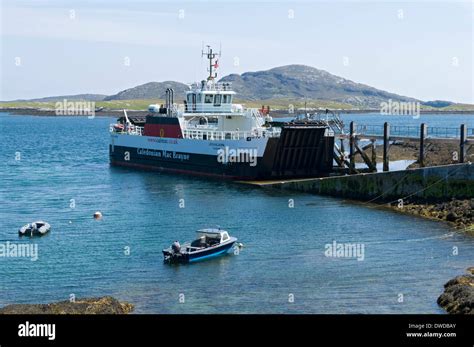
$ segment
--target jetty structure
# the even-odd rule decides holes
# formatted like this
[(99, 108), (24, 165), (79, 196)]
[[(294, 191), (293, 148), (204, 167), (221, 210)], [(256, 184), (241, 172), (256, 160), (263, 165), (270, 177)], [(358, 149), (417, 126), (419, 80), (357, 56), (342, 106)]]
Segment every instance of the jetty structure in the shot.
[[(434, 127), (422, 122), (419, 126), (393, 125), (386, 121), (383, 125), (365, 124), (359, 124), (353, 121), (347, 126), (336, 111), (327, 109), (317, 111), (312, 114), (307, 112), (297, 115), (290, 121), (273, 120), (271, 125), (282, 126), (286, 124), (295, 125), (305, 125), (315, 123), (328, 125), (334, 133), (335, 140), (333, 156), (335, 169), (332, 175), (345, 174), (354, 174), (366, 172), (377, 172), (377, 156), (376, 147), (382, 147), (382, 153), (383, 171), (390, 171), (390, 149), (392, 145), (403, 143), (413, 143), (419, 148), (417, 160), (420, 167), (425, 167), (426, 152), (435, 144), (442, 144), (458, 145), (458, 149), (453, 152), (453, 160), (446, 164), (464, 163), (469, 161), (467, 151), (474, 146), (474, 128), (468, 128), (464, 123), (457, 127)], [(364, 166), (356, 167), (356, 160), (359, 155)]]
[(319, 177), (329, 175), (333, 169), (334, 131), (324, 122), (313, 122), (306, 124), (286, 124), (280, 127), (272, 126), (272, 118), (268, 115), (269, 109), (244, 108), (242, 105), (233, 103), (235, 94), (230, 83), (216, 82), (220, 53), (215, 53), (209, 45), (206, 52), (201, 52), (209, 61), (207, 79), (190, 86), (183, 103), (179, 105), (174, 102), (174, 89), (167, 88), (165, 105), (149, 105), (149, 113), (144, 119), (140, 117), (130, 118), (126, 114), (110, 127), (110, 143), (109, 147), (110, 163), (114, 165), (206, 176), (242, 180), (261, 180), (285, 178)]
[[(474, 129), (462, 124), (459, 128), (441, 127), (429, 127), (424, 122), (419, 126), (391, 126), (387, 121), (382, 125), (359, 125), (351, 121), (348, 132), (335, 112), (328, 111), (310, 116), (297, 117), (294, 122), (311, 123), (325, 117), (327, 124), (335, 131), (334, 158), (335, 168), (329, 177), (264, 181), (251, 181), (247, 183), (260, 186), (303, 191), (309, 193), (339, 197), (374, 203), (398, 203), (402, 200), (414, 202), (431, 202), (448, 201), (452, 199), (474, 199), (474, 167), (469, 159), (468, 152), (474, 145)], [(395, 143), (415, 143), (418, 148), (418, 168), (390, 171), (390, 149)], [(449, 145), (454, 148), (451, 159), (443, 165), (425, 166), (426, 150), (434, 144)], [(376, 146), (382, 146), (383, 172), (377, 172), (377, 159)], [(359, 155), (363, 165), (356, 167), (356, 159)]]

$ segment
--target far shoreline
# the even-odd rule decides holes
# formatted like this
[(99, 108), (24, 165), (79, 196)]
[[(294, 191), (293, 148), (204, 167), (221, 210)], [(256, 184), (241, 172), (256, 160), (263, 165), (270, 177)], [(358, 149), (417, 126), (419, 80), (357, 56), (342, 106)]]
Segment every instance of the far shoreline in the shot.
[[(0, 112), (5, 113), (10, 113), (14, 115), (60, 117), (68, 116), (81, 117), (91, 117), (88, 115), (57, 115), (55, 110), (51, 109), (27, 108), (12, 108), (8, 107), (6, 108), (0, 107)], [(448, 115), (470, 115), (474, 116), (474, 110), (450, 110), (452, 111), (444, 110), (421, 110), (419, 114), (441, 115), (439, 116)], [(362, 115), (371, 114), (380, 114), (380, 110), (368, 109), (363, 109), (337, 110), (329, 109), (342, 114)], [(105, 109), (95, 112), (95, 116), (102, 117), (121, 117), (123, 114), (123, 109)], [(269, 111), (273, 118), (281, 118), (295, 116), (304, 113), (304, 110), (298, 110), (293, 113), (290, 113), (286, 110), (277, 110)], [(150, 113), (146, 110), (140, 110), (126, 109), (127, 113), (137, 116), (144, 116)], [(313, 113), (319, 110), (309, 110), (308, 108), (307, 112)], [(395, 116), (397, 115), (387, 115), (387, 117)]]

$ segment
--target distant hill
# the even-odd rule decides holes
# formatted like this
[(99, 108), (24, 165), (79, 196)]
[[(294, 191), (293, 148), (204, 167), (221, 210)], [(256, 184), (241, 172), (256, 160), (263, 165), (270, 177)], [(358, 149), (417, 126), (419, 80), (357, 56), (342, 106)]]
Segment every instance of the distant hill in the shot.
[(114, 95), (108, 96), (103, 101), (120, 100), (147, 99), (165, 99), (166, 88), (173, 88), (175, 94), (174, 97), (176, 102), (181, 102), (185, 95), (185, 91), (189, 89), (188, 85), (179, 82), (171, 81), (167, 81), (163, 82), (151, 82), (128, 89), (122, 91)]
[[(379, 109), (381, 102), (390, 100), (408, 102), (421, 101), (414, 98), (403, 96), (378, 89), (333, 75), (323, 70), (304, 65), (287, 65), (263, 71), (249, 72), (241, 74), (231, 74), (220, 79), (221, 82), (232, 82), (233, 89), (237, 92), (237, 98), (244, 101), (285, 100), (296, 103), (305, 100), (311, 100), (362, 108)], [(167, 81), (163, 82), (151, 82), (127, 89), (113, 95), (87, 94), (60, 96), (29, 100), (27, 101), (60, 101), (64, 99), (73, 100), (107, 101), (126, 100), (165, 99), (166, 88), (173, 88), (175, 92), (175, 102), (180, 102), (184, 99), (185, 91), (190, 89), (187, 84), (174, 81)], [(425, 106), (439, 108), (456, 104), (446, 101), (426, 101), (421, 104)]]
[(389, 99), (396, 101), (418, 101), (416, 99), (399, 95), (381, 90), (362, 84), (357, 83), (331, 74), (326, 71), (303, 65), (287, 65), (263, 71), (242, 73), (242, 75), (232, 74), (221, 79), (222, 82), (232, 82), (233, 89), (238, 93), (240, 99), (259, 100), (281, 98), (304, 98), (311, 99), (328, 100), (351, 104), (355, 106), (374, 107), (380, 107), (380, 103)]
[(41, 98), (31, 99), (27, 99), (29, 100), (23, 99), (15, 100), (13, 101), (19, 102), (23, 101), (38, 102), (53, 102), (62, 101), (65, 99), (69, 100), (73, 100), (80, 101), (78, 100), (91, 101), (102, 101), (108, 95), (98, 94), (76, 94), (78, 95), (74, 95), (54, 96)]
[[(264, 71), (248, 72), (241, 75), (233, 74), (223, 77), (220, 82), (232, 82), (233, 89), (237, 92), (237, 98), (244, 100), (301, 99), (325, 100), (338, 102), (360, 107), (380, 107), (380, 103), (389, 99), (393, 101), (419, 101), (416, 99), (391, 93), (345, 79), (331, 74), (326, 71), (303, 65), (287, 65)], [(164, 82), (151, 82), (122, 91), (117, 94), (106, 97), (104, 101), (115, 100), (146, 99), (163, 99), (165, 95), (165, 90), (170, 87), (174, 89), (176, 101), (184, 99), (185, 91), (189, 89), (187, 84), (171, 81)]]

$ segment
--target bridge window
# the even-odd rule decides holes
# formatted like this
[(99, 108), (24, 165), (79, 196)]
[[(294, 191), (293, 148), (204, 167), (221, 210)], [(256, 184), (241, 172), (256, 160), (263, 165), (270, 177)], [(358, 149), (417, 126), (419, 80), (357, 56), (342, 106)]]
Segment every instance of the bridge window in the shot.
[(213, 101), (213, 95), (211, 94), (205, 94), (205, 103), (212, 103)]
[(203, 94), (199, 93), (197, 95), (197, 103), (202, 103), (202, 95)]
[(222, 103), (227, 104), (231, 102), (231, 96), (226, 94), (223, 95), (223, 99)]
[(214, 100), (214, 106), (220, 106), (221, 104), (221, 96), (220, 94), (216, 94)]

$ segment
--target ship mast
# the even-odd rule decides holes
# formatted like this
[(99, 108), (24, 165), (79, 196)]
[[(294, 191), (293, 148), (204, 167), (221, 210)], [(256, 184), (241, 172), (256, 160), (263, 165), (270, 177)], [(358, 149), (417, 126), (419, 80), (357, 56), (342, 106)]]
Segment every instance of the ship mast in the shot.
[(217, 60), (214, 64), (214, 60), (216, 57), (220, 57), (221, 53), (213, 53), (213, 52), (212, 48), (208, 45), (207, 46), (207, 52), (202, 51), (202, 56), (206, 56), (209, 61), (209, 75), (207, 78), (208, 81), (213, 81), (217, 76), (217, 72), (216, 74), (215, 72), (213, 76), (213, 67), (215, 70), (218, 67)]

